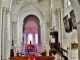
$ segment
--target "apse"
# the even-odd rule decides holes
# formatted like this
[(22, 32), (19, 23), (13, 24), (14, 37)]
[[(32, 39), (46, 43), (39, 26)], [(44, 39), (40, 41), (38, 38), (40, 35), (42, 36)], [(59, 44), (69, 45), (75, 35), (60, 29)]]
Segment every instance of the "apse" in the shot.
[(34, 40), (38, 37), (35, 37), (37, 33), (38, 36), (38, 30), (37, 25), (32, 21), (30, 21), (25, 24), (25, 28), (24, 32), (27, 36), (27, 44), (29, 44), (30, 40), (32, 44), (35, 44), (36, 40)]
[[(24, 54), (25, 56), (27, 52), (38, 52), (38, 49), (40, 41), (40, 32), (39, 28), (40, 30), (39, 25), (39, 21), (37, 17), (33, 15), (30, 15), (26, 17), (23, 22), (24, 22), (23, 29), (23, 45), (24, 49), (23, 52), (24, 50)], [(33, 47), (32, 48), (32, 46), (33, 46)]]

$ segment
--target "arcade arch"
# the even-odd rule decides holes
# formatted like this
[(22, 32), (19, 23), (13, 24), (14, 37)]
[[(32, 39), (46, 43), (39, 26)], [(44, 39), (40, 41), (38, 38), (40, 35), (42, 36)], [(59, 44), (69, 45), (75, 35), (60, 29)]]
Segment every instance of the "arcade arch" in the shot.
[[(36, 52), (38, 51), (38, 48), (41, 42), (41, 40), (40, 39), (42, 38), (40, 37), (40, 24), (39, 24), (40, 22), (39, 22), (39, 19), (35, 15), (28, 15), (27, 17), (26, 16), (23, 22), (24, 24), (23, 24), (23, 33), (25, 37), (23, 38), (25, 42), (24, 42), (24, 50), (23, 51), (25, 52), (26, 49), (27, 49), (26, 46), (30, 44), (30, 41), (31, 41), (31, 44), (35, 45), (36, 46)], [(26, 42), (26, 43), (25, 43)], [(36, 43), (37, 42), (37, 43)]]

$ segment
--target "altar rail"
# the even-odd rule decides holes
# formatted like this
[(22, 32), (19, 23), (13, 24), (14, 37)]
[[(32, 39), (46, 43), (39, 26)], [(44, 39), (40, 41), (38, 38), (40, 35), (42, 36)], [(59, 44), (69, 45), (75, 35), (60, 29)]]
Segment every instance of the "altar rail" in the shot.
[(17, 56), (9, 58), (9, 60), (28, 60), (28, 57), (24, 57)]
[[(55, 57), (53, 56), (39, 56), (35, 57), (35, 60), (55, 60)], [(17, 56), (9, 58), (9, 60), (29, 60), (29, 57), (24, 57), (18, 56), (20, 57)]]
[(53, 56), (39, 56), (34, 58), (36, 59), (34, 60), (55, 60), (55, 57)]

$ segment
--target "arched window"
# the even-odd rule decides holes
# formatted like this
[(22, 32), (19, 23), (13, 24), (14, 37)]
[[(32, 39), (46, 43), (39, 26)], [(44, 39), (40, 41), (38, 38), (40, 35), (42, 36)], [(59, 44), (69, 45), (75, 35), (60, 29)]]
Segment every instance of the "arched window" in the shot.
[(33, 35), (34, 34), (30, 33), (28, 35), (28, 44), (30, 44), (30, 40), (33, 45)]
[(35, 43), (38, 44), (38, 34), (35, 34)]

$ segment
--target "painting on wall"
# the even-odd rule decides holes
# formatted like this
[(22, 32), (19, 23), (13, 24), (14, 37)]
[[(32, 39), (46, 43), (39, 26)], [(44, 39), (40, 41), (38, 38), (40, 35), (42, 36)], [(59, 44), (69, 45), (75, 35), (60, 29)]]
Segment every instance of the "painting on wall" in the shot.
[(70, 13), (70, 18), (72, 19), (72, 23), (73, 29), (77, 29), (76, 20), (76, 19), (73, 9)]
[(71, 48), (74, 49), (78, 49), (78, 43), (75, 42), (75, 40), (72, 44), (71, 42)]
[(67, 32), (71, 32), (72, 30), (72, 20), (69, 18), (68, 20), (68, 15), (66, 15), (63, 19), (65, 30)]
[(80, 0), (78, 0), (79, 5), (80, 4)]

